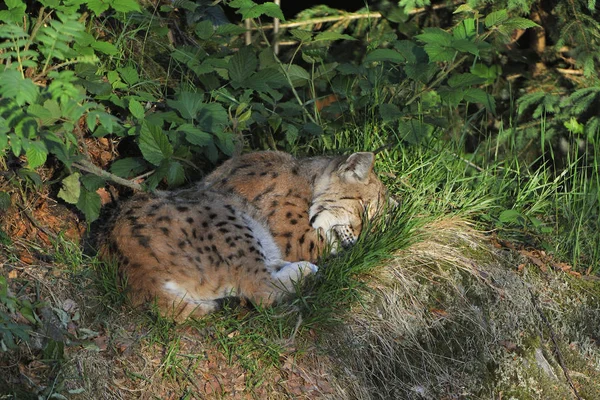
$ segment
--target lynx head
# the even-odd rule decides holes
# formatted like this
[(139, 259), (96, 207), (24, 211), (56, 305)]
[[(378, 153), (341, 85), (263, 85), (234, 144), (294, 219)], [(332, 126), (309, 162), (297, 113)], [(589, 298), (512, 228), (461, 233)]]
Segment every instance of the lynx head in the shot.
[(346, 157), (334, 160), (330, 166), (315, 182), (315, 192), (309, 215), (312, 227), (323, 232), (329, 245), (331, 245), (332, 253), (336, 252), (339, 246), (348, 247), (355, 243), (363, 227), (363, 218), (371, 219), (387, 207), (394, 207), (397, 203), (388, 197), (386, 188), (376, 175), (373, 169), (375, 155), (370, 152), (358, 152)]

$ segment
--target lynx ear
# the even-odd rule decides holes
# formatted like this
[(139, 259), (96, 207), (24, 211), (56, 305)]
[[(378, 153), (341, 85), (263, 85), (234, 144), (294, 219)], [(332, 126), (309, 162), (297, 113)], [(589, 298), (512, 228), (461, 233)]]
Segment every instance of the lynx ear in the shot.
[(338, 168), (338, 172), (343, 180), (351, 183), (355, 182), (366, 183), (373, 168), (374, 162), (374, 154), (370, 152), (358, 152), (350, 155), (344, 163)]

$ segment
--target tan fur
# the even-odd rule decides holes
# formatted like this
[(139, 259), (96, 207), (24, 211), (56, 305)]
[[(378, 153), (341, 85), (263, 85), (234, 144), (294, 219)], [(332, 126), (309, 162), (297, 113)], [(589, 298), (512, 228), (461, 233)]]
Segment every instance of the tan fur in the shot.
[(360, 232), (364, 210), (373, 214), (385, 201), (385, 188), (372, 172), (373, 157), (371, 153), (356, 153), (348, 157), (322, 157), (298, 160), (286, 153), (274, 152), (250, 153), (224, 163), (203, 182), (191, 188), (154, 195), (138, 194), (124, 204), (110, 232), (105, 254), (117, 254), (121, 260), (120, 269), (127, 280), (132, 302), (136, 305), (149, 305), (155, 300), (161, 314), (179, 321), (191, 316), (201, 316), (216, 309), (220, 299), (233, 296), (268, 305), (285, 297), (302, 277), (316, 272), (317, 266), (303, 260), (315, 260), (327, 244), (335, 246), (338, 241), (345, 246), (353, 244)]

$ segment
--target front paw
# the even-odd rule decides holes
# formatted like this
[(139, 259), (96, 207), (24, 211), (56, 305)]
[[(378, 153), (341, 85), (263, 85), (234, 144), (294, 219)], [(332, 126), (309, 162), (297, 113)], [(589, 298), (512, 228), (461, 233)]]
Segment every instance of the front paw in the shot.
[(309, 262), (305, 261), (300, 261), (298, 262), (288, 263), (285, 267), (275, 274), (275, 278), (282, 281), (287, 281), (289, 280), (298, 281), (302, 278), (308, 275), (316, 273), (318, 271), (319, 267)]

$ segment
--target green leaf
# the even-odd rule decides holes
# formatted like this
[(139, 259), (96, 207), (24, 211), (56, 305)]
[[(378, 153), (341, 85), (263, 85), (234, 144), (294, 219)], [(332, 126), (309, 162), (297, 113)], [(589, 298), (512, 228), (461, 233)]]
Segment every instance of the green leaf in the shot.
[(400, 109), (395, 105), (390, 103), (386, 104), (381, 104), (379, 107), (379, 112), (383, 122), (387, 122), (397, 120), (401, 115)]
[(368, 63), (371, 62), (388, 61), (396, 63), (403, 63), (407, 61), (405, 57), (401, 54), (394, 50), (390, 49), (375, 49), (366, 56), (364, 61)]
[(220, 103), (209, 103), (207, 104), (200, 104), (197, 117), (197, 125), (204, 131), (215, 133), (221, 132), (228, 123), (229, 121), (227, 112)]
[(479, 49), (475, 43), (467, 39), (457, 39), (459, 40), (454, 40), (451, 47), (457, 50), (465, 53), (469, 53), (478, 56), (479, 54)]
[(14, 70), (5, 70), (0, 73), (0, 96), (6, 98), (13, 98), (20, 107), (27, 103), (31, 104), (35, 102), (38, 96), (39, 90), (32, 80), (27, 78), (23, 79), (20, 73)]
[(429, 44), (425, 44), (424, 48), (429, 57), (430, 62), (449, 62), (453, 60), (457, 50), (450, 48), (437, 45)]
[(80, 173), (76, 172), (63, 179), (61, 182), (61, 189), (59, 190), (58, 197), (62, 199), (66, 202), (70, 204), (76, 204), (79, 200), (81, 189), (80, 180), (79, 182)]
[(349, 35), (336, 32), (335, 32), (325, 31), (327, 32), (322, 32), (318, 34), (314, 37), (313, 41), (317, 42), (318, 41), (324, 41), (345, 40), (356, 40), (355, 38)]
[(508, 34), (515, 30), (520, 29), (526, 29), (540, 26), (538, 24), (528, 19), (520, 17), (515, 17), (510, 19), (503, 23), (499, 29), (500, 31)]
[(217, 145), (219, 148), (225, 155), (230, 156), (232, 155), (235, 149), (234, 138), (234, 134), (230, 133), (220, 132), (216, 134), (217, 138), (218, 138)]
[(28, 163), (30, 168), (34, 169), (42, 165), (46, 162), (48, 151), (44, 143), (39, 141), (28, 141), (26, 147), (26, 154)]
[(127, 84), (131, 86), (137, 84), (139, 81), (139, 75), (136, 69), (132, 67), (120, 67), (122, 68), (117, 68), (117, 70), (120, 76)]
[(453, 40), (452, 35), (449, 33), (439, 28), (424, 28), (423, 33), (415, 36), (418, 39), (426, 43), (441, 46), (450, 46)]
[(118, 51), (117, 47), (110, 43), (101, 41), (96, 41), (91, 44), (92, 48), (104, 54), (109, 55), (114, 55), (118, 54), (119, 51)]
[(270, 2), (254, 6), (249, 9), (244, 10), (240, 10), (243, 19), (256, 18), (265, 15), (274, 18), (278, 18), (282, 21), (285, 21), (285, 18), (280, 8), (277, 4)]
[(79, 199), (77, 203), (77, 208), (85, 214), (86, 220), (90, 223), (96, 220), (100, 214), (101, 202), (100, 196), (95, 192), (91, 192), (82, 188)]
[(190, 92), (182, 92), (178, 94), (177, 100), (167, 100), (167, 104), (172, 107), (176, 109), (183, 118), (188, 119), (194, 119), (203, 105), (203, 95), (198, 93)]
[(464, 91), (463, 96), (464, 100), (471, 102), (479, 103), (485, 106), (487, 110), (491, 112), (491, 113), (495, 113), (495, 99), (487, 93), (481, 89), (477, 88), (469, 88)]
[(88, 0), (86, 3), (88, 9), (90, 9), (94, 14), (98, 16), (109, 8), (109, 4), (102, 0)]
[(130, 99), (129, 102), (129, 110), (133, 116), (135, 118), (139, 120), (143, 120), (145, 116), (145, 110), (143, 106), (142, 106), (140, 102), (134, 99)]
[(82, 176), (80, 180), (84, 187), (89, 191), (95, 191), (99, 189), (100, 188), (104, 187), (106, 182), (105, 179), (99, 176), (92, 174), (88, 174), (83, 176)]
[(292, 29), (290, 32), (293, 37), (302, 42), (310, 41), (312, 39), (313, 33), (310, 31), (298, 29)]
[(206, 20), (200, 22), (196, 25), (195, 32), (198, 37), (203, 40), (206, 40), (210, 38), (215, 32), (215, 30), (213, 24), (210, 20)]
[(145, 121), (142, 125), (139, 138), (139, 147), (145, 160), (157, 166), (164, 160), (169, 158), (173, 153), (173, 148), (168, 139), (160, 127), (152, 125)]
[(298, 65), (293, 64), (291, 65), (287, 65), (283, 67), (289, 77), (291, 81), (293, 86), (296, 87), (301, 86), (307, 83), (310, 79), (310, 75), (305, 69)]
[(144, 171), (146, 166), (145, 162), (139, 158), (123, 158), (112, 163), (110, 170), (112, 173), (120, 177), (127, 178), (131, 177)]
[(486, 28), (489, 28), (493, 26), (498, 25), (502, 23), (508, 19), (508, 14), (506, 10), (505, 9), (501, 9), (501, 10), (493, 12), (486, 16), (485, 20), (485, 24)]
[(466, 73), (462, 74), (453, 75), (448, 81), (448, 85), (453, 88), (463, 87), (476, 85), (484, 82), (484, 79), (470, 73)]
[(228, 65), (229, 76), (233, 82), (241, 82), (250, 77), (257, 67), (258, 61), (256, 56), (250, 47), (243, 47), (230, 58)]
[(139, 12), (140, 11), (140, 7), (136, 0), (114, 0), (110, 2), (110, 4), (113, 9), (118, 12), (122, 12), (126, 13), (131, 11), (135, 11)]
[(169, 163), (166, 178), (169, 186), (179, 186), (185, 182), (185, 175), (183, 166), (177, 161), (173, 161)]
[(518, 223), (522, 225), (525, 221), (525, 216), (517, 210), (512, 209), (510, 210), (503, 210), (499, 216), (499, 221), (506, 224), (507, 223)]
[(209, 133), (205, 132), (191, 124), (182, 124), (177, 130), (184, 133), (187, 141), (195, 145), (201, 146), (205, 146), (213, 142), (213, 136)]

